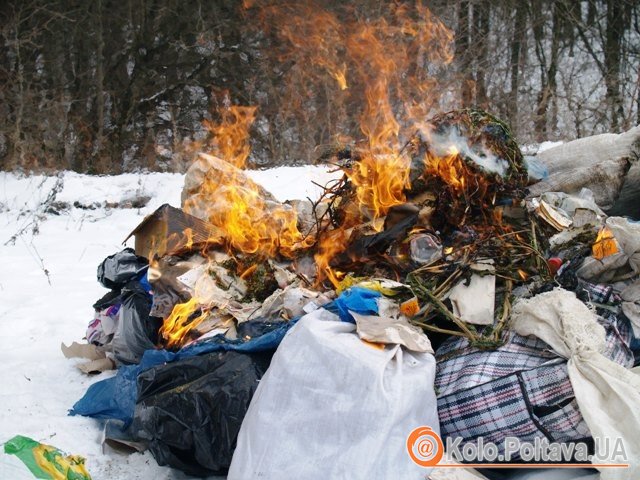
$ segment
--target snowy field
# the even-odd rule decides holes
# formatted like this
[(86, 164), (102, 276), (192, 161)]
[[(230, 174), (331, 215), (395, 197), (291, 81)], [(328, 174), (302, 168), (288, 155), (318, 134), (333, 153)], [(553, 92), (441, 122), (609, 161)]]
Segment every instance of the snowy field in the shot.
[[(92, 177), (66, 172), (58, 178), (37, 176), (22, 177), (0, 172), (0, 321), (2, 325), (0, 346), (0, 444), (18, 433), (86, 458), (88, 470), (95, 480), (117, 479), (181, 479), (190, 478), (175, 470), (158, 466), (149, 453), (126, 456), (112, 452), (102, 452), (100, 423), (90, 418), (67, 416), (67, 411), (84, 393), (89, 385), (112, 374), (88, 377), (73, 366), (81, 359), (66, 360), (59, 349), (62, 342), (82, 341), (87, 324), (92, 318), (92, 304), (107, 291), (96, 281), (96, 268), (105, 257), (122, 249), (122, 241), (145, 216), (165, 202), (180, 207), (180, 197), (184, 176), (177, 174), (130, 174), (108, 177)], [(322, 167), (284, 168), (250, 172), (250, 176), (269, 190), (280, 200), (318, 196), (319, 190), (310, 180), (323, 183), (331, 178)], [(16, 458), (0, 453), (0, 479), (33, 478)], [(128, 204), (132, 198), (150, 196), (149, 203), (142, 208), (110, 208), (104, 204)], [(59, 190), (49, 210), (45, 212), (47, 199), (57, 185)]]

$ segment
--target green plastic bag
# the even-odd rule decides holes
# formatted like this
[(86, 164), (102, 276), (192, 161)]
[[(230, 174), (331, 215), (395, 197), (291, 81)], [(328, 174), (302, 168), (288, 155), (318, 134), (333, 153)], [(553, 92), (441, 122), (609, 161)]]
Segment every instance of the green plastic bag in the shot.
[(42, 444), (30, 438), (18, 435), (4, 443), (4, 453), (16, 455), (28, 468), (35, 477), (39, 479), (52, 480), (92, 480), (84, 465), (85, 461), (83, 457), (75, 455), (66, 455), (55, 447), (48, 445)]

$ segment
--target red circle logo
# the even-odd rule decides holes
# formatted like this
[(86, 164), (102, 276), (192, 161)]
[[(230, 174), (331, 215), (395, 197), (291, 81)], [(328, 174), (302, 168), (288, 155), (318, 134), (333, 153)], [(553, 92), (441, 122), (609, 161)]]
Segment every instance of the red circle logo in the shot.
[(415, 429), (410, 433), (407, 439), (407, 451), (412, 460), (417, 464), (423, 467), (432, 467), (437, 465), (444, 455), (444, 446), (442, 441), (438, 434), (429, 427), (423, 426)]

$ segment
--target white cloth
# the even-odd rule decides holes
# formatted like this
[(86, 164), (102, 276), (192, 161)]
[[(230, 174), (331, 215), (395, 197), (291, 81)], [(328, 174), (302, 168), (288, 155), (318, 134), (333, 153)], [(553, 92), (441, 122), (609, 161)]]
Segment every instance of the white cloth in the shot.
[(406, 442), (411, 431), (420, 426), (430, 426), (439, 434), (436, 397), (434, 392), (435, 362), (433, 354), (409, 352), (399, 345), (379, 349), (365, 343), (358, 337), (353, 324), (339, 321), (338, 317), (320, 308), (300, 319), (283, 340), (255, 393), (239, 433), (237, 445), (228, 475), (229, 480), (301, 478), (307, 480), (348, 479), (424, 479), (431, 471), (412, 462), (407, 451)]
[(513, 329), (520, 335), (533, 335), (549, 344), (558, 355), (568, 359), (568, 372), (578, 405), (593, 437), (601, 439), (603, 445), (608, 438), (613, 446), (618, 438), (622, 440), (626, 456), (626, 462), (620, 458), (610, 459), (595, 459), (597, 463), (629, 463), (630, 468), (601, 468), (602, 480), (637, 480), (640, 476), (640, 376), (602, 355), (605, 345), (605, 330), (597, 321), (596, 315), (571, 292), (561, 289), (555, 290), (515, 303), (511, 319)]

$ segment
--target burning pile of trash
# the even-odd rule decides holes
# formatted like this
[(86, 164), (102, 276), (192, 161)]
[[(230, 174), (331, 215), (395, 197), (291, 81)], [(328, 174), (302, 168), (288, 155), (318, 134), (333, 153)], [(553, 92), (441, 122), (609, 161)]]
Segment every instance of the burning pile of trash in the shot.
[[(227, 161), (201, 153), (186, 175), (181, 210), (165, 204), (133, 230), (136, 247), (111, 255), (98, 268), (98, 281), (111, 291), (94, 304), (95, 317), (87, 328), (87, 345), (74, 344), (65, 354), (87, 356), (91, 361), (80, 366), (87, 373), (118, 367), (116, 376), (92, 385), (70, 412), (105, 420), (105, 442), (151, 451), (157, 461), (195, 475), (228, 474), (230, 478), (423, 478), (438, 461), (406, 445), (408, 435), (419, 426), (427, 426), (443, 439), (494, 442), (502, 456), (505, 438), (586, 444), (592, 455), (595, 437), (622, 441), (627, 467), (606, 478), (638, 478), (640, 380), (632, 371), (640, 352), (640, 224), (623, 217), (607, 217), (587, 188), (573, 194), (552, 191), (528, 197), (528, 187), (546, 174), (536, 159), (525, 158), (505, 123), (480, 110), (459, 110), (431, 117), (401, 149), (385, 152), (355, 144), (326, 153), (323, 161), (344, 175), (326, 186), (320, 200), (281, 203), (241, 171), (249, 151), (232, 145)], [(609, 457), (595, 461), (607, 475), (621, 459)], [(562, 461), (590, 464), (578, 449)], [(510, 461), (527, 462), (526, 456), (514, 453)]]

